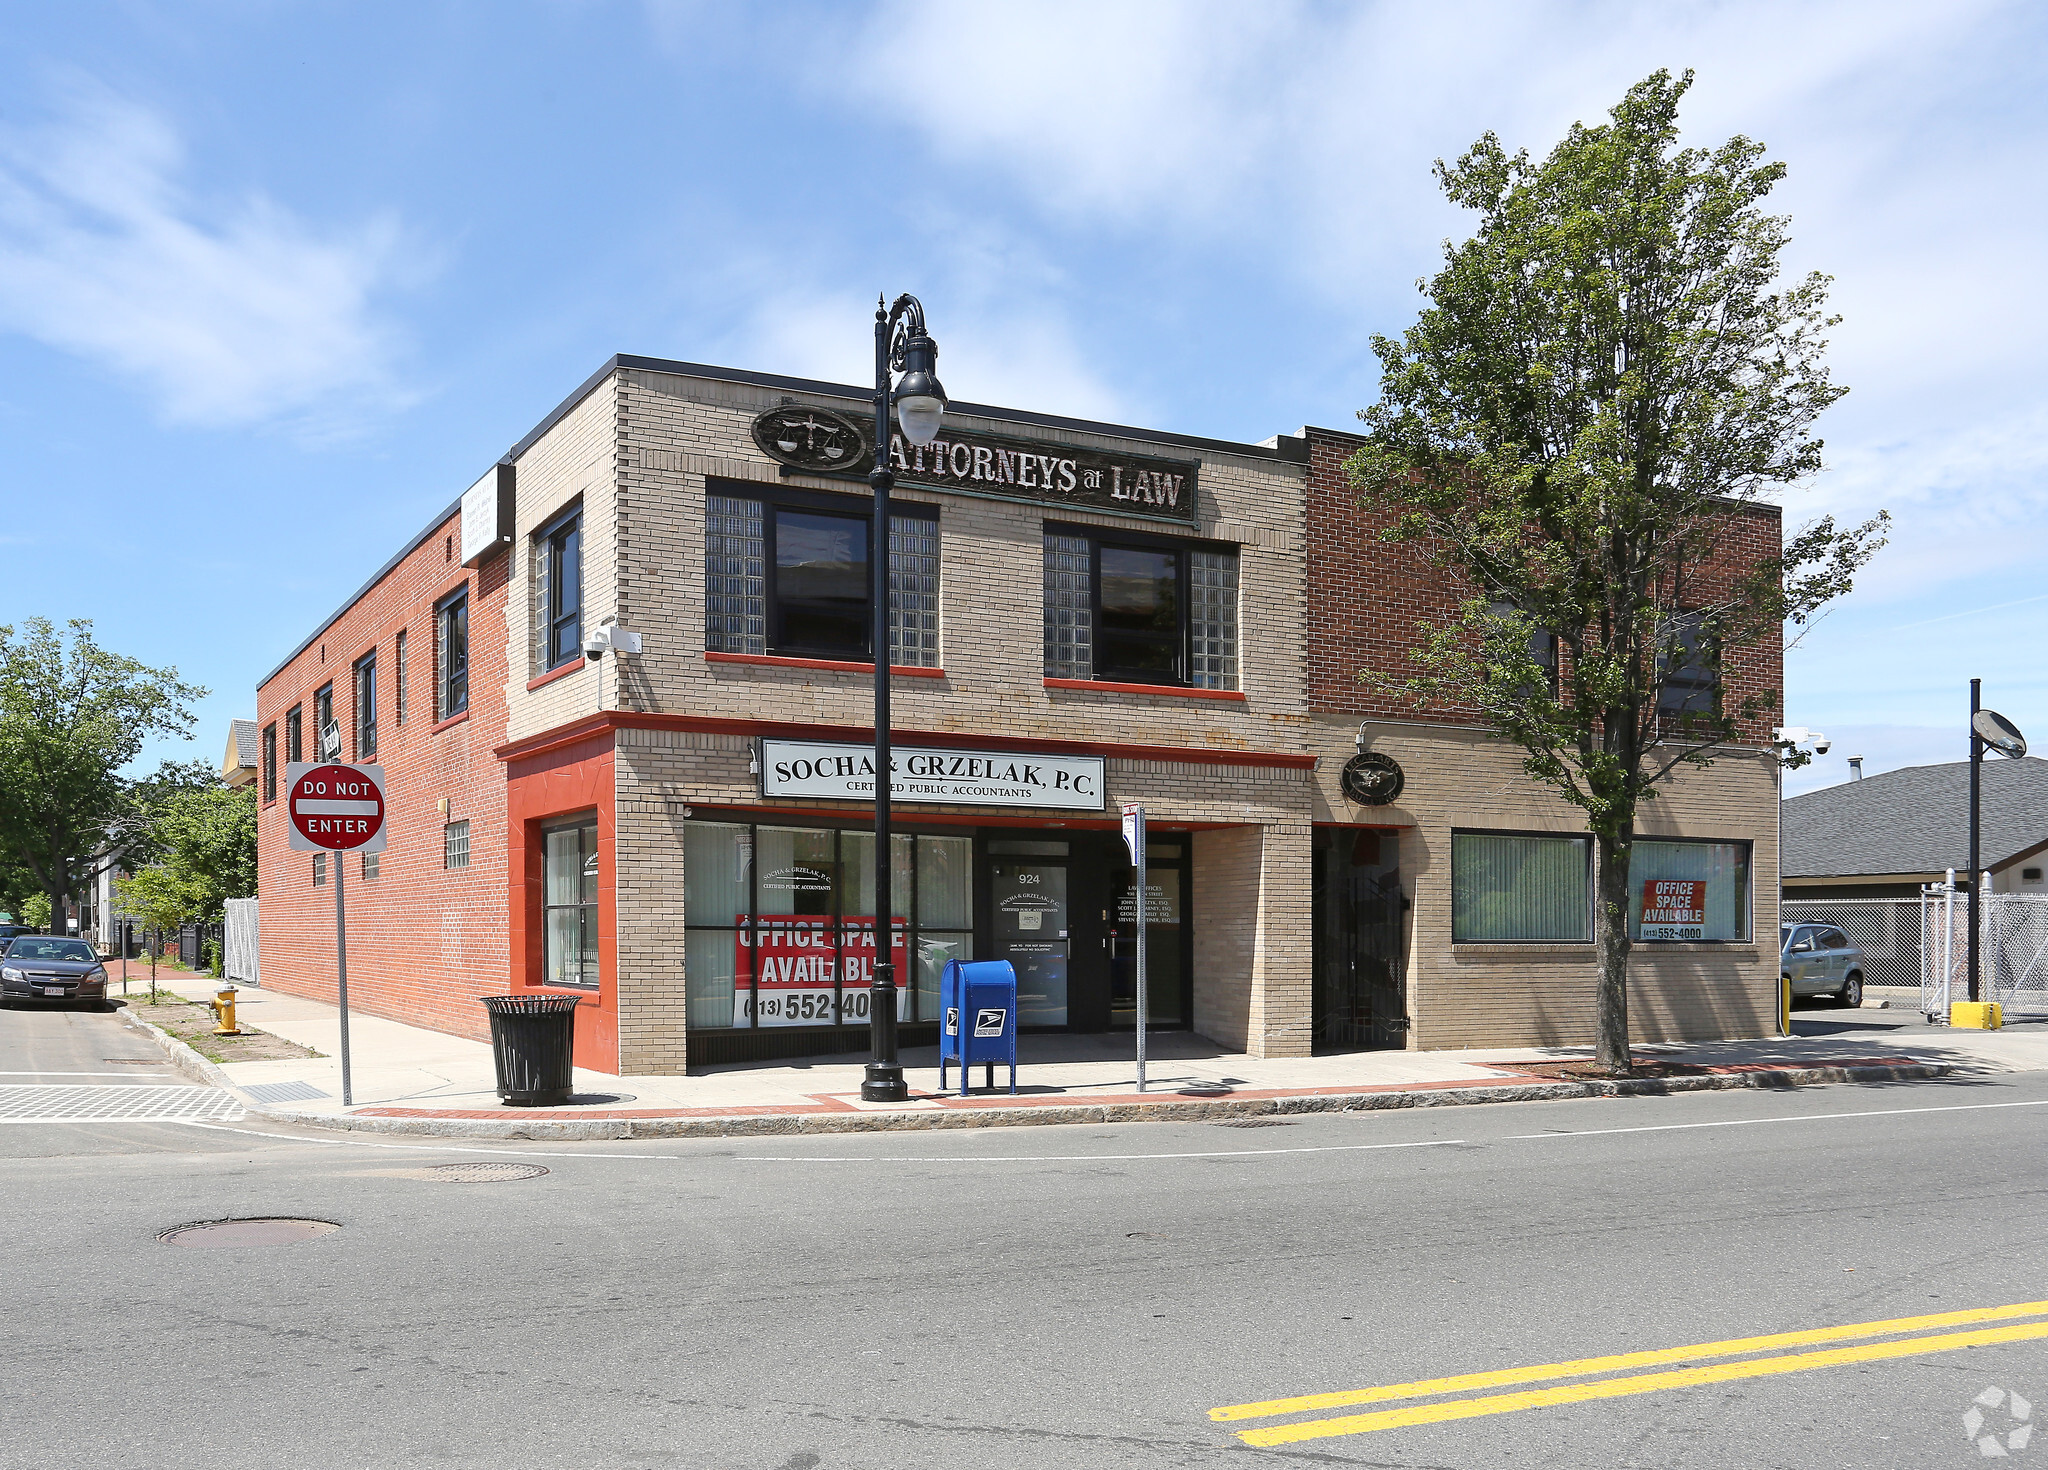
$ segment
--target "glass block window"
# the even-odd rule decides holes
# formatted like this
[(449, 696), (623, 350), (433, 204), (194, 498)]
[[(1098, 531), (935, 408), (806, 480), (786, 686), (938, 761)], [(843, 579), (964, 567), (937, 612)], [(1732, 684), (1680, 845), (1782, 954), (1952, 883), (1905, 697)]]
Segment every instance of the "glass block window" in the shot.
[(444, 828), (444, 867), (448, 869), (467, 868), (470, 864), (470, 823), (466, 819), (446, 824)]
[(1093, 678), (1093, 618), (1091, 584), (1092, 545), (1087, 537), (1046, 533), (1043, 539), (1044, 667), (1045, 677), (1081, 679)]
[(889, 601), (890, 662), (898, 666), (939, 667), (939, 522), (933, 518), (890, 517)]
[(766, 655), (766, 580), (764, 562), (763, 507), (761, 500), (707, 496), (706, 596), (707, 649), (726, 653)]
[(1191, 605), (1190, 609), (1191, 683), (1192, 687), (1229, 690), (1238, 689), (1238, 640), (1237, 635), (1238, 555), (1228, 552), (1195, 550), (1190, 553)]

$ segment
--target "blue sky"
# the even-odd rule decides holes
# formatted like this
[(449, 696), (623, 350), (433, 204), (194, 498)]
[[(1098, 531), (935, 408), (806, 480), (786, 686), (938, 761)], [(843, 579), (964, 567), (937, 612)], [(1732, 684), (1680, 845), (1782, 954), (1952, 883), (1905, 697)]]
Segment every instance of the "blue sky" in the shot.
[(15, 3), (0, 21), (0, 618), (91, 616), (104, 643), (212, 687), (196, 752), (214, 756), (259, 679), (323, 616), (607, 356), (622, 351), (861, 381), (877, 291), (922, 296), (956, 396), (1253, 441), (1312, 422), (1344, 428), (1377, 388), (1367, 338), (1413, 320), (1416, 282), (1466, 223), (1437, 198), (1428, 167), (1489, 129), (1538, 153), (1658, 65), (1700, 73), (1683, 121), (1693, 142), (1748, 132), (1791, 166), (1775, 204), (1794, 217), (1793, 267), (1836, 276), (1835, 372), (1852, 393), (1823, 420), (1831, 471), (1786, 499), (1788, 521), (1891, 509), (1898, 534), (1856, 592), (1791, 653), (1787, 718), (1834, 736), (1834, 755), (1788, 780), (1788, 791), (1840, 779), (1849, 753), (1878, 769), (1963, 756), (1967, 681), (2047, 743), (2048, 408), (2043, 407), (2048, 19), (2024, 4), (1131, 4), (549, 4)]

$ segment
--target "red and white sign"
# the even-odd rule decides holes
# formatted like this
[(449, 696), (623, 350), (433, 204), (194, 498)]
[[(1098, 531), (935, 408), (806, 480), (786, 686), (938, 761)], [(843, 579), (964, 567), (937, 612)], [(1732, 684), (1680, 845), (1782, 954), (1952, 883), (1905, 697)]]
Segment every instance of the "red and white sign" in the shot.
[[(876, 950), (873, 918), (847, 918), (839, 926), (841, 939), (835, 950), (833, 923), (827, 917), (810, 915), (761, 915), (751, 934), (744, 914), (737, 917), (734, 1026), (743, 1027), (764, 1026), (835, 1025), (835, 966), (841, 973), (836, 1000), (848, 1024), (867, 1021)], [(907, 960), (907, 919), (895, 919), (894, 954), (898, 1015), (903, 1014), (909, 975)]]
[(386, 850), (384, 780), (381, 766), (300, 762), (286, 765), (286, 807), (289, 823), (289, 849), (296, 851), (358, 850), (378, 853)]
[(1647, 940), (1702, 940), (1704, 936), (1707, 884), (1705, 880), (1653, 880), (1645, 880), (1639, 938)]

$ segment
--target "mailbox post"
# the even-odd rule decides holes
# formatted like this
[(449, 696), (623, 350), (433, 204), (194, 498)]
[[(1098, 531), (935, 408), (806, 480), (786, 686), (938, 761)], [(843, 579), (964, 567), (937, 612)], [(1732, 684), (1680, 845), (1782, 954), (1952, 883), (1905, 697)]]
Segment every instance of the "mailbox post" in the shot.
[(976, 1063), (987, 1066), (987, 1088), (995, 1089), (995, 1065), (1008, 1062), (1011, 1095), (1017, 1092), (1017, 982), (1014, 967), (1007, 961), (962, 962), (949, 960), (941, 978), (940, 1003), (943, 1018), (940, 1042), (940, 1090), (946, 1090), (948, 1063), (957, 1062), (960, 1068), (959, 1095), (969, 1095), (969, 1068)]

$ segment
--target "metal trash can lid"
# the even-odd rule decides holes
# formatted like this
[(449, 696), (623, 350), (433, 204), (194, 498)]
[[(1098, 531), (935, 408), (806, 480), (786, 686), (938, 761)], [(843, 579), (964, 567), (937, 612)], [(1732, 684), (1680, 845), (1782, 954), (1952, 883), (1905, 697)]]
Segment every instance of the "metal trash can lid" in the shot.
[(481, 1003), (494, 1015), (520, 1015), (525, 1016), (562, 1014), (573, 1010), (583, 997), (547, 994), (480, 996)]

